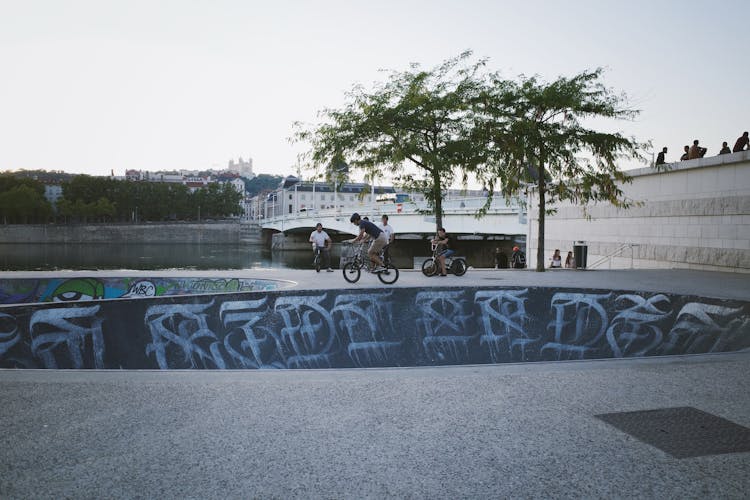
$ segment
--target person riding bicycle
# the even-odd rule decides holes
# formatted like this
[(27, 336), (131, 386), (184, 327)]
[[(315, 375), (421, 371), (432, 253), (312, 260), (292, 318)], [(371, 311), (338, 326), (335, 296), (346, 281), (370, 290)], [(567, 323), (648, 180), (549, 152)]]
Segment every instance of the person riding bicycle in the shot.
[(455, 252), (451, 247), (451, 238), (446, 234), (445, 229), (441, 227), (438, 230), (436, 237), (432, 240), (432, 244), (436, 245), (437, 256), (440, 264), (440, 269), (441, 271), (440, 276), (447, 276), (446, 268), (445, 264), (446, 258), (454, 254)]
[(386, 233), (379, 228), (374, 224), (368, 220), (363, 220), (358, 213), (354, 213), (350, 218), (350, 222), (358, 226), (360, 230), (359, 235), (351, 241), (354, 243), (365, 240), (369, 235), (371, 242), (368, 251), (368, 257), (375, 267), (372, 272), (381, 272), (385, 270), (384, 264), (379, 256), (380, 252), (388, 242)]
[(330, 266), (330, 249), (332, 241), (328, 234), (323, 229), (321, 223), (317, 223), (316, 228), (310, 235), (309, 242), (313, 243), (313, 249), (314, 255), (318, 250), (322, 252), (324, 265), (327, 267), (327, 272), (333, 272)]

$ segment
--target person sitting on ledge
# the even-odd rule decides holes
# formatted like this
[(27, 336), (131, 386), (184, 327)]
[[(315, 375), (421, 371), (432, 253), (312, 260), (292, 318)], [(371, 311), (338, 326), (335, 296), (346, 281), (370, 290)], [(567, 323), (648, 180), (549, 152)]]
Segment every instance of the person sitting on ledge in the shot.
[(738, 138), (732, 150), (734, 152), (740, 152), (746, 149), (750, 149), (750, 140), (748, 131), (745, 131), (743, 135)]
[(707, 152), (707, 148), (699, 147), (699, 140), (693, 140), (693, 146), (690, 147), (688, 153), (688, 159), (693, 159), (702, 158), (705, 154)]
[(729, 154), (731, 153), (730, 147), (729, 149), (728, 144), (726, 141), (722, 143), (722, 147), (718, 155)]
[(684, 153), (680, 158), (681, 161), (688, 160), (689, 156), (689, 151), (690, 147), (687, 145), (685, 145), (684, 148)]
[(660, 165), (665, 164), (665, 155), (668, 151), (667, 147), (663, 147), (662, 151), (658, 153), (655, 164)]

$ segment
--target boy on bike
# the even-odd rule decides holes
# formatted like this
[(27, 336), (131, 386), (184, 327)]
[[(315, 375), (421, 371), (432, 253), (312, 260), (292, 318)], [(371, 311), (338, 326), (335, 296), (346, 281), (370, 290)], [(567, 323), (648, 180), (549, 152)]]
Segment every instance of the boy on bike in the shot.
[(323, 229), (321, 223), (317, 223), (316, 228), (310, 235), (309, 242), (313, 243), (313, 248), (314, 256), (317, 251), (322, 251), (324, 264), (327, 268), (327, 272), (333, 272), (330, 266), (330, 249), (332, 241), (328, 234)]
[(432, 241), (433, 244), (437, 246), (437, 255), (440, 265), (441, 272), (440, 276), (447, 276), (445, 262), (447, 257), (452, 255), (456, 252), (450, 248), (451, 244), (450, 243), (451, 240), (446, 233), (444, 228), (439, 228), (436, 236)]
[(371, 241), (368, 251), (368, 256), (374, 266), (373, 272), (380, 272), (385, 271), (384, 264), (379, 256), (380, 252), (388, 242), (386, 234), (374, 224), (368, 220), (362, 220), (358, 213), (353, 213), (349, 221), (358, 226), (360, 230), (360, 234), (351, 241), (354, 243), (362, 241), (369, 236)]

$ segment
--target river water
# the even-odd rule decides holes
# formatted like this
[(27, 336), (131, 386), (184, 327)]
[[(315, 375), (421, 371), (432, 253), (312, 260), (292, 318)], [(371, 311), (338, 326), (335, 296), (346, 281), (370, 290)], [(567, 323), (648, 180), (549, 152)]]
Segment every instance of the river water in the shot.
[[(141, 243), (127, 244), (28, 244), (17, 243), (13, 244), (0, 244), (0, 271), (102, 270), (130, 269), (135, 270), (166, 270), (171, 269), (220, 270), (275, 268), (308, 269), (312, 267), (312, 251), (307, 249), (299, 250), (272, 251), (258, 245), (240, 244), (145, 244)], [(475, 242), (465, 241), (460, 243), (458, 254), (466, 257), (470, 267), (494, 267), (494, 247), (504, 244), (503, 250), (509, 255), (512, 242)], [(394, 264), (401, 269), (417, 266), (431, 254), (428, 241), (397, 240), (391, 254)], [(333, 247), (331, 258), (331, 266), (338, 269), (343, 245), (336, 243)]]
[[(227, 269), (287, 268), (298, 269), (307, 269), (311, 268), (312, 252), (307, 250), (274, 252), (256, 245), (166, 244), (129, 244), (123, 245), (101, 244), (0, 244), (0, 271), (60, 270), (106, 270), (123, 269), (146, 270), (177, 269)], [(332, 259), (334, 266), (338, 265), (338, 259), (335, 254)]]

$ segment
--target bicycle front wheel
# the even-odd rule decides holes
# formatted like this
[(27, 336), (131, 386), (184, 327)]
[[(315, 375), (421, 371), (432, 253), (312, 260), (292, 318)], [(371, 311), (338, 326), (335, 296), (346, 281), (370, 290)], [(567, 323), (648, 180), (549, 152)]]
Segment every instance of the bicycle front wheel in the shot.
[(435, 275), (438, 271), (438, 267), (436, 262), (433, 258), (429, 258), (423, 262), (422, 267), (422, 271), (425, 276), (430, 277)]
[(395, 267), (389, 264), (384, 271), (378, 272), (377, 275), (380, 281), (385, 284), (393, 284), (398, 280), (399, 276), (399, 270)]
[(354, 262), (349, 262), (344, 266), (343, 271), (343, 275), (345, 280), (350, 283), (356, 283), (360, 278), (361, 274), (360, 267)]

